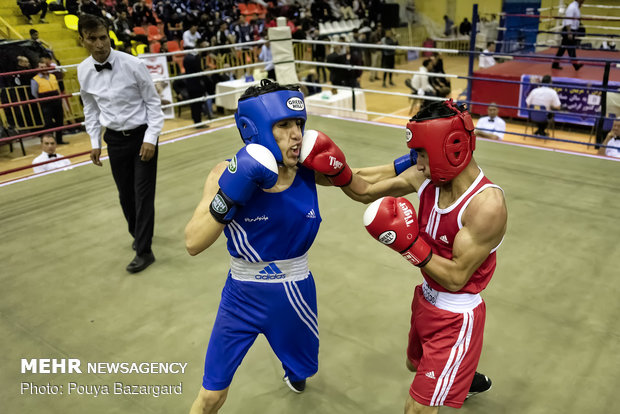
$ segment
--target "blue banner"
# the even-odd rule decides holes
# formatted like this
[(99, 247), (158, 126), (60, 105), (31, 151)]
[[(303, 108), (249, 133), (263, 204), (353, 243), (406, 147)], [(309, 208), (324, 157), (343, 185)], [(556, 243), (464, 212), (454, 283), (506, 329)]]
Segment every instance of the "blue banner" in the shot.
[[(555, 121), (560, 122), (592, 126), (601, 115), (602, 91), (587, 89), (591, 87), (602, 88), (601, 82), (571, 78), (554, 77), (551, 85), (545, 85), (553, 89), (557, 92), (562, 105), (561, 112), (571, 112), (571, 114), (555, 113)], [(532, 89), (540, 86), (540, 81), (542, 77), (538, 75), (522, 75), (519, 96), (519, 105), (518, 116), (528, 118), (526, 99)], [(620, 90), (620, 82), (613, 82), (609, 81), (608, 89)]]

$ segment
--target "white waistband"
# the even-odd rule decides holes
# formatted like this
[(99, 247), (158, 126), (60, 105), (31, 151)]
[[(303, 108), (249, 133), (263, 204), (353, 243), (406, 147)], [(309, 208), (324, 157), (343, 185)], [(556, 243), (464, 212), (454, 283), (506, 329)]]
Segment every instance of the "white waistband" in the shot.
[(270, 262), (259, 262), (253, 263), (239, 258), (231, 257), (231, 277), (236, 280), (272, 283), (279, 283), (287, 281), (293, 281), (302, 280), (308, 277), (309, 272), (307, 252), (303, 255), (295, 258), (283, 260), (278, 260)]
[(465, 293), (461, 294), (446, 292), (440, 292), (429, 286), (425, 279), (422, 286), (423, 295), (427, 301), (438, 308), (456, 313), (463, 313), (471, 310), (478, 306), (482, 301), (480, 294), (471, 294)]

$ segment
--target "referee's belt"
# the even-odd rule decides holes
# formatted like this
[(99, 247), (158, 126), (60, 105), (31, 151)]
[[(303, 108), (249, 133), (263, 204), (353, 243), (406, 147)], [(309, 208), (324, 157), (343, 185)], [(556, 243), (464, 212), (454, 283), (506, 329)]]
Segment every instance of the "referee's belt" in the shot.
[(112, 133), (119, 135), (127, 136), (131, 136), (143, 133), (148, 128), (148, 124), (144, 124), (132, 129), (119, 131), (108, 128), (107, 127), (107, 131), (109, 131)]

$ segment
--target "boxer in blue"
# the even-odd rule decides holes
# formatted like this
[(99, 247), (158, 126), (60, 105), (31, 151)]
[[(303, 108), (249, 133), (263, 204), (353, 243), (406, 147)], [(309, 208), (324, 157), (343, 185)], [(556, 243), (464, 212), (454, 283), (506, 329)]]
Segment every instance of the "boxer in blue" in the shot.
[[(210, 247), (223, 231), (232, 261), (207, 350), (202, 387), (189, 413), (217, 413), (225, 401), (233, 375), (258, 334), (263, 334), (282, 363), (285, 383), (296, 393), (304, 392), (307, 379), (318, 371), (319, 334), (315, 283), (308, 267), (307, 253), (317, 234), (321, 220), (315, 184), (345, 186), (351, 182), (352, 174), (340, 149), (325, 135), (317, 131), (304, 131), (306, 116), (303, 95), (297, 86), (281, 85), (264, 79), (259, 86), (250, 87), (239, 100), (235, 120), (245, 145), (230, 161), (224, 161), (215, 166), (207, 178), (202, 198), (185, 230), (186, 248), (192, 256)], [(311, 141), (313, 145), (305, 145), (308, 153), (302, 154), (302, 139)], [(313, 164), (311, 169), (300, 164), (300, 156)]]

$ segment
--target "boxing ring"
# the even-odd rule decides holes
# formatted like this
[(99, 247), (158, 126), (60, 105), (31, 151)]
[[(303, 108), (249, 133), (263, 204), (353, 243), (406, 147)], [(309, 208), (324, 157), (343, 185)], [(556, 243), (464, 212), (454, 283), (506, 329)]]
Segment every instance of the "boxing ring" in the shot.
[[(72, 169), (9, 180), (0, 187), (0, 221), (3, 265), (0, 274), (4, 299), (0, 303), (2, 341), (0, 387), (3, 412), (94, 413), (158, 413), (187, 412), (200, 386), (206, 347), (229, 264), (223, 238), (198, 257), (190, 257), (183, 248), (183, 229), (201, 197), (204, 181), (212, 166), (236, 153), (242, 143), (229, 117), (204, 122), (210, 129), (197, 131), (194, 124), (168, 130), (160, 144), (154, 249), (158, 261), (139, 275), (128, 276), (122, 264), (131, 251), (108, 162), (101, 169), (90, 166), (90, 161), (76, 163)], [(620, 191), (619, 175), (620, 164), (609, 158), (479, 138), (474, 156), (486, 175), (504, 189), (509, 213), (507, 236), (498, 252), (498, 267), (491, 283), (482, 295), (487, 304), (486, 336), (480, 366), (493, 380), (493, 391), (467, 401), (460, 413), (618, 412), (619, 318), (618, 248)], [(369, 237), (361, 222), (366, 206), (351, 201), (337, 188), (319, 187), (322, 229), (308, 255), (317, 286), (321, 343), (319, 373), (309, 380), (305, 394), (295, 395), (281, 382), (281, 366), (261, 335), (238, 370), (222, 413), (400, 413), (412, 378), (404, 363), (413, 287), (421, 281), (418, 270)], [(398, 126), (383, 122), (345, 119), (341, 116), (310, 116), (306, 127), (323, 131), (335, 140), (353, 168), (387, 163), (406, 152), (403, 124), (408, 117), (409, 94), (393, 94), (407, 106), (404, 114), (388, 114)], [(87, 371), (88, 363), (154, 362), (186, 364), (182, 372), (159, 373)], [(78, 359), (83, 373), (23, 373), (22, 358)], [(169, 395), (132, 394), (133, 386), (182, 386)], [(372, 117), (388, 115), (356, 106), (352, 111)], [(397, 69), (393, 72), (411, 75), (412, 71)], [(368, 105), (370, 89), (363, 91)], [(416, 195), (407, 197), (417, 206)]]

